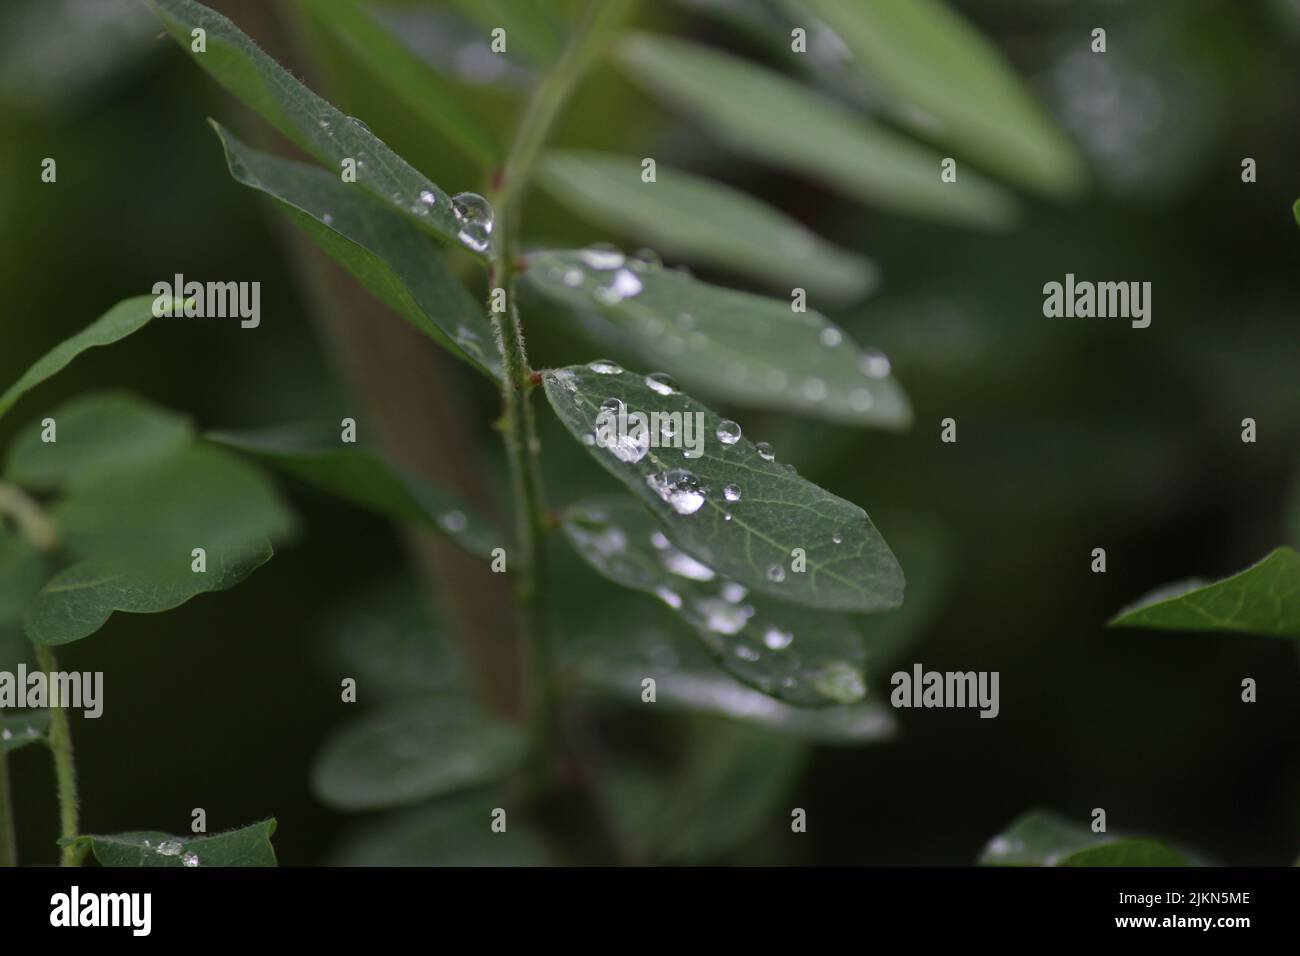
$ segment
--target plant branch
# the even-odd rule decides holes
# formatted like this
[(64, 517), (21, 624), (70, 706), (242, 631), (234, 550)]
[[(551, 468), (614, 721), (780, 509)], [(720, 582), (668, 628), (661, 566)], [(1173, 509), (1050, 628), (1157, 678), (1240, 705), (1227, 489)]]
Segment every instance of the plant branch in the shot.
[(592, 0), (562, 57), (540, 83), (524, 111), (502, 170), (498, 172), (488, 198), (494, 210), (496, 234), (489, 277), (489, 303), (496, 289), (506, 290), (505, 311), (489, 310), (504, 368), (502, 426), (511, 473), (516, 519), (516, 591), (523, 672), (537, 781), (548, 778), (550, 750), (558, 722), (557, 688), (554, 673), (554, 653), (548, 629), (545, 542), (550, 523), (543, 490), (535, 422), (529, 396), (535, 384), (528, 360), (521, 321), (513, 297), (513, 282), (520, 253), (521, 208), (539, 154), (553, 126), (597, 50), (596, 39), (628, 6), (627, 0), (607, 2)]
[[(50, 707), (49, 744), (54, 761), (60, 817), (60, 832), (63, 839), (68, 840), (79, 835), (79, 805), (76, 774), (70, 728), (66, 707)], [(58, 667), (57, 659), (50, 647), (34, 643), (38, 664), (52, 683)], [(79, 866), (84, 852), (74, 845), (64, 845), (61, 860), (63, 866)]]
[(21, 536), (38, 551), (51, 551), (58, 545), (58, 536), (54, 526), (37, 503), (18, 486), (7, 482), (0, 482), (0, 517), (7, 516), (11, 518)]
[(11, 791), (6, 753), (0, 750), (0, 867), (17, 867), (17, 851)]

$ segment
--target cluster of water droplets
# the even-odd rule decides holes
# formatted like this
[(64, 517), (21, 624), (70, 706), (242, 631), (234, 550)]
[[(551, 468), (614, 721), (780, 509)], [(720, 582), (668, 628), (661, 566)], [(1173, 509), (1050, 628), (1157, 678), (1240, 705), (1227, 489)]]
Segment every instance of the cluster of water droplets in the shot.
[(171, 858), (179, 857), (183, 866), (193, 868), (201, 865), (201, 860), (195, 852), (185, 852), (183, 843), (178, 840), (164, 840), (153, 846), (150, 841), (146, 839), (143, 845), (148, 849), (152, 849), (154, 853), (160, 856)]
[[(16, 736), (14, 732), (8, 728), (3, 728), (0, 732), (0, 740), (6, 741), (10, 741)], [(36, 738), (40, 736), (39, 731), (33, 726), (28, 725), (23, 732), (27, 738)]]

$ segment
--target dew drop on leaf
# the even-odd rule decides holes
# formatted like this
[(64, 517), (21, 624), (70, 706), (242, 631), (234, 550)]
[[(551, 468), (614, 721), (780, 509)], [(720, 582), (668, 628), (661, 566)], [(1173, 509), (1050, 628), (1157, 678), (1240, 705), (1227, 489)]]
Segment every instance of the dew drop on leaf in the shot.
[(757, 452), (762, 459), (766, 461), (774, 461), (774, 453), (770, 444), (766, 442), (758, 442), (755, 447)]
[(729, 420), (723, 420), (718, 425), (716, 431), (716, 436), (720, 442), (726, 445), (734, 445), (740, 440), (742, 432), (740, 427), (736, 422)]
[(653, 373), (645, 377), (645, 385), (657, 394), (666, 396), (671, 394), (677, 389), (674, 381), (670, 376), (665, 373)]
[(778, 564), (772, 564), (767, 571), (767, 579), (775, 583), (779, 583), (785, 580), (785, 572), (783, 567)]
[(741, 500), (742, 493), (740, 487), (736, 484), (732, 483), (724, 486), (724, 498), (728, 501), (733, 502)]
[(696, 513), (704, 505), (707, 491), (694, 474), (684, 469), (673, 469), (663, 473), (647, 476), (646, 480), (651, 489), (678, 514), (687, 515)]
[(763, 638), (764, 643), (769, 649), (776, 650), (782, 650), (790, 646), (793, 640), (793, 635), (791, 632), (782, 630), (777, 628), (768, 628), (765, 632)]
[(480, 195), (470, 192), (461, 192), (452, 197), (452, 208), (459, 225), (458, 238), (467, 246), (477, 252), (483, 252), (488, 248), (494, 224), (494, 213), (490, 204)]
[[(617, 375), (623, 372), (623, 368), (613, 361), (602, 359), (597, 359), (588, 364), (589, 369), (599, 374), (608, 375)], [(618, 401), (615, 399), (611, 399), (601, 406), (607, 409), (609, 401)], [(620, 401), (618, 406), (623, 406)]]

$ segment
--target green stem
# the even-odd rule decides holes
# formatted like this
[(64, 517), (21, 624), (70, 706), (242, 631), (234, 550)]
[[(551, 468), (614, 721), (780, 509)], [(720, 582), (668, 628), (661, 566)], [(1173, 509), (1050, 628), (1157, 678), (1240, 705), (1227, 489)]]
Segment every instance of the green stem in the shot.
[(57, 532), (38, 504), (18, 486), (7, 482), (0, 482), (0, 517), (7, 516), (12, 519), (20, 535), (39, 551), (49, 551), (54, 549), (58, 542)]
[(527, 712), (532, 733), (536, 783), (542, 783), (549, 777), (549, 755), (558, 727), (558, 693), (554, 673), (554, 653), (547, 623), (545, 537), (551, 526), (541, 479), (538, 438), (529, 397), (536, 383), (528, 361), (522, 326), (513, 298), (513, 284), (520, 256), (521, 208), (538, 156), (553, 126), (597, 50), (595, 41), (625, 9), (629, 0), (592, 0), (562, 57), (543, 79), (524, 111), (507, 158), (488, 197), (494, 210), (495, 236), (489, 279), (489, 302), (495, 289), (506, 289), (507, 306), (504, 312), (490, 311), (505, 374), (502, 386), (502, 425), (511, 473), (516, 517), (516, 595), (518, 603), (523, 685), (527, 694)]
[(17, 850), (11, 792), (6, 753), (0, 749), (0, 867), (17, 867)]
[[(60, 834), (63, 839), (68, 840), (79, 835), (79, 806), (76, 774), (69, 722), (66, 707), (50, 707), (49, 745), (54, 759), (60, 817)], [(45, 671), (52, 683), (58, 668), (57, 658), (49, 647), (41, 644), (34, 644), (38, 665)], [(77, 847), (68, 845), (63, 848), (61, 861), (63, 866), (79, 866), (83, 852)]]

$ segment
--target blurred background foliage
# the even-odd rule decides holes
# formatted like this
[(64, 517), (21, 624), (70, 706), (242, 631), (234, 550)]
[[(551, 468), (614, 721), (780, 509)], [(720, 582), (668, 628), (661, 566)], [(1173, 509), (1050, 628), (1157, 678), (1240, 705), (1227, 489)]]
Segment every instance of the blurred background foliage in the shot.
[[(1079, 821), (1104, 806), (1112, 828), (1162, 837), (1225, 863), (1288, 864), (1300, 848), (1300, 687), (1295, 642), (1258, 637), (1103, 630), (1110, 614), (1149, 588), (1183, 576), (1231, 574), (1300, 533), (1300, 339), (1295, 326), (1300, 67), (1300, 3), (1217, 0), (1118, 2), (990, 0), (954, 4), (1002, 51), (1081, 150), (1091, 182), (1079, 198), (1057, 203), (1020, 192), (1021, 222), (994, 234), (875, 210), (801, 176), (737, 158), (605, 64), (584, 83), (551, 141), (557, 147), (621, 152), (717, 179), (751, 193), (878, 268), (879, 289), (865, 300), (825, 310), (862, 343), (884, 349), (916, 409), (913, 429), (897, 435), (750, 411), (734, 415), (810, 479), (867, 508), (911, 576), (920, 562), (934, 582), (903, 660), (935, 669), (1001, 671), (1001, 716), (991, 721), (968, 711), (894, 711), (893, 739), (864, 746), (801, 743), (779, 729), (614, 702), (608, 690), (583, 696), (572, 722), (590, 747), (593, 786), (620, 859), (803, 864), (967, 864), (1014, 816), (1040, 805)], [(47, 409), (91, 387), (124, 387), (215, 429), (358, 414), (344, 381), (355, 344), (332, 335), (327, 306), (365, 311), (365, 322), (396, 323), (361, 293), (337, 298), (267, 204), (231, 180), (206, 116), (257, 137), (258, 122), (186, 60), (142, 5), (114, 0), (9, 0), (0, 48), (0, 227), (8, 240), (0, 265), (0, 383), (114, 303), (175, 274), (262, 282), (262, 327), (166, 320), (116, 348), (95, 351), (19, 406), (0, 428), (0, 448)], [(317, 751), (351, 713), (339, 700), (337, 645), (359, 612), (409, 579), (411, 542), (385, 521), (286, 482), (302, 523), (297, 540), (240, 587), (159, 616), (116, 615), (96, 638), (65, 649), (64, 667), (107, 672), (104, 718), (74, 721), (86, 832), (187, 828), (192, 807), (206, 807), (213, 832), (274, 813), (281, 863), (608, 860), (563, 807), (507, 854), (470, 836), (498, 797), (469, 795), (365, 821), (322, 805), (309, 787)], [(485, 190), (484, 168), (442, 136), (417, 98), (395, 96), (350, 44), (290, 2), (212, 2), (309, 83), (448, 190)], [(498, 4), (386, 2), (383, 16), (498, 142), (506, 136), (548, 50), (544, 32), (500, 59), (485, 49)], [(499, 514), (501, 461), (485, 425), (498, 415), (498, 395), (459, 364), (431, 355), (439, 411), (409, 393), (397, 441), (432, 417), (451, 421), (432, 457)], [(577, 662), (592, 639), (629, 654), (646, 630), (681, 628), (653, 600), (604, 584), (555, 540), (554, 616)], [(797, 75), (787, 44), (789, 7), (757, 0), (641, 4), (635, 26), (699, 41)], [(1153, 325), (1139, 332), (1121, 320), (1044, 320), (1041, 286), (1070, 272), (1081, 278), (1153, 282)], [(12, 755), (22, 856), (46, 859), (57, 831), (46, 755), (29, 747)], [(612, 232), (541, 188), (526, 206), (526, 240), (534, 244), (647, 243), (641, 235)], [(614, 487), (541, 408), (548, 490), (555, 508)], [(524, 315), (534, 367), (588, 361), (605, 351), (566, 316), (541, 309)], [(838, 81), (844, 63), (816, 62), (804, 77), (856, 106), (879, 107), (872, 91)], [(501, 594), (479, 575), (462, 595), (427, 593), (445, 635), (454, 601), (492, 605)], [(482, 616), (487, 667), (514, 668), (500, 617)], [(939, 419), (958, 419), (958, 444), (938, 442)], [(58, 186), (39, 184), (40, 161), (58, 159)], [(790, 834), (789, 808), (808, 810), (808, 834)], [(1108, 549), (1108, 574), (1089, 573), (1091, 548)], [(1259, 680), (1259, 703), (1239, 702), (1242, 677)], [(1089, 32), (1107, 28), (1108, 53), (1088, 53)], [(1243, 417), (1259, 421), (1258, 444), (1240, 442)], [(734, 274), (695, 269), (706, 280), (746, 287)], [(1258, 161), (1258, 183), (1241, 183), (1242, 157)], [(873, 695), (883, 702), (889, 668), (871, 673)]]

